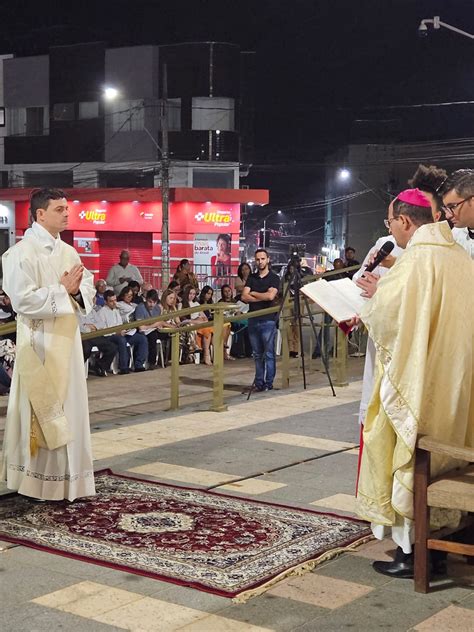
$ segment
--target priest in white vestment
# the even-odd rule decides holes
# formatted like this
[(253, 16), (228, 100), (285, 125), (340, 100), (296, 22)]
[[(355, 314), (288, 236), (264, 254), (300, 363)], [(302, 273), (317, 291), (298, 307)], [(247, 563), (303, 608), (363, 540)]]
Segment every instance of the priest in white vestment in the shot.
[(1, 472), (8, 488), (30, 497), (42, 500), (70, 500), (95, 494), (87, 394), (82, 348), (77, 316), (91, 311), (95, 292), (92, 275), (83, 267), (76, 251), (60, 239), (59, 233), (67, 227), (69, 211), (64, 193), (56, 189), (40, 189), (31, 196), (32, 227), (25, 232), (24, 238), (3, 255), (3, 285), (17, 314), (17, 355), (8, 407)]

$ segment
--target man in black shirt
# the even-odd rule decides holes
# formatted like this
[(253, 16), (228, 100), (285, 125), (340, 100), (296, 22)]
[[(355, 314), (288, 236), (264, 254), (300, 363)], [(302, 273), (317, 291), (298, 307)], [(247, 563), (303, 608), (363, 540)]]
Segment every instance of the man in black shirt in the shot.
[[(276, 369), (275, 346), (276, 325), (277, 313), (249, 319), (248, 331), (256, 366), (256, 370), (254, 383), (256, 390), (261, 391), (272, 390)], [(242, 301), (249, 303), (249, 313), (273, 306), (278, 294), (280, 283), (279, 276), (269, 270), (270, 261), (267, 250), (258, 249), (255, 253), (257, 272), (249, 276), (242, 292)]]

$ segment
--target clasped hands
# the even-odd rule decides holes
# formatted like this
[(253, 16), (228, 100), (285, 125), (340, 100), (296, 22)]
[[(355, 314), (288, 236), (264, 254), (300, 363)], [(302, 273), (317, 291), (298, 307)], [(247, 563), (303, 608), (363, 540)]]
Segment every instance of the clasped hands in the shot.
[(64, 286), (69, 295), (73, 296), (79, 293), (80, 289), (80, 285), (83, 277), (84, 267), (82, 264), (76, 264), (68, 271), (64, 272), (60, 279), (60, 283)]

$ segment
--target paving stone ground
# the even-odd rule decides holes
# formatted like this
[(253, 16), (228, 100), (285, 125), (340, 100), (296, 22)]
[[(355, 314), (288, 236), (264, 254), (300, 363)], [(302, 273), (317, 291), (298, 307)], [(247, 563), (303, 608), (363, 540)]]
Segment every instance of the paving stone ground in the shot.
[[(337, 388), (337, 398), (331, 396), (324, 373), (313, 370), (308, 376), (308, 389), (303, 392), (298, 361), (293, 362), (291, 389), (252, 395), (249, 402), (241, 390), (252, 381), (252, 362), (247, 360), (226, 363), (225, 374), (227, 412), (217, 413), (208, 411), (212, 386), (212, 371), (204, 366), (181, 366), (181, 410), (168, 412), (170, 371), (161, 369), (146, 374), (89, 379), (91, 422), (96, 470), (108, 467), (119, 473), (139, 473), (142, 478), (223, 491), (234, 495), (352, 516), (358, 440), (357, 416), (363, 359), (349, 359), (349, 387)], [(372, 571), (371, 560), (389, 558), (392, 541), (374, 541), (317, 567), (312, 573), (283, 580), (266, 593), (242, 604), (206, 593), (22, 547), (0, 542), (0, 629), (6, 632), (71, 630), (98, 632), (111, 630), (205, 632), (366, 630), (461, 632), (474, 629), (474, 572), (461, 557), (449, 557), (449, 577), (435, 581), (434, 590), (428, 595), (415, 594), (412, 580), (391, 580)], [(5, 413), (6, 399), (0, 400), (0, 414)], [(0, 434), (5, 423), (0, 418)]]

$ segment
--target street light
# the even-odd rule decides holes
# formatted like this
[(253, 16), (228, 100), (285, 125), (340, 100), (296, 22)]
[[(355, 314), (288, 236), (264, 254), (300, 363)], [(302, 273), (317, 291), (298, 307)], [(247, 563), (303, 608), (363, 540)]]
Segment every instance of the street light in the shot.
[(439, 16), (435, 16), (434, 18), (430, 19), (422, 19), (418, 28), (418, 35), (421, 37), (426, 37), (428, 34), (428, 25), (432, 25), (435, 30), (438, 30), (442, 27), (447, 29), (460, 35), (462, 35), (471, 39), (474, 39), (474, 34), (469, 33), (447, 23), (441, 21)]
[(351, 176), (351, 172), (346, 168), (343, 168), (339, 170), (338, 175), (339, 180), (343, 181), (347, 181)]
[(267, 245), (266, 241), (267, 231), (266, 225), (267, 219), (276, 214), (281, 215), (283, 214), (283, 211), (279, 210), (275, 211), (273, 211), (265, 216), (263, 222), (263, 228), (259, 231), (264, 234), (262, 235), (263, 239), (261, 241), (263, 247), (268, 247), (269, 243)]
[(107, 101), (111, 101), (115, 100), (118, 96), (119, 95), (119, 91), (115, 88), (111, 86), (108, 86), (104, 88), (104, 97)]

